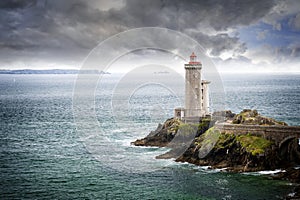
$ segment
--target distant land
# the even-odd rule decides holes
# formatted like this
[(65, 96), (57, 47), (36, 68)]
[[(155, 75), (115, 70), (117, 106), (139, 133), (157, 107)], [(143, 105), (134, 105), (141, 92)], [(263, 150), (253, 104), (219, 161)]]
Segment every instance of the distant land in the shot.
[(28, 69), (12, 70), (8, 70), (2, 69), (4, 70), (0, 70), (0, 74), (80, 74), (111, 74), (108, 72), (101, 71), (95, 70), (78, 70), (74, 69), (70, 70), (60, 69), (39, 70)]

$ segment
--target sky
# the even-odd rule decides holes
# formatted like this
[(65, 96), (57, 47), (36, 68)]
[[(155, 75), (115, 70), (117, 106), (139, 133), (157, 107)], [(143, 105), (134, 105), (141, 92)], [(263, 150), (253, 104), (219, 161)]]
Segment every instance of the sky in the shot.
[(177, 31), (190, 37), (200, 44), (221, 72), (281, 72), (300, 73), (300, 0), (294, 0), (205, 0), (105, 0), (0, 0), (0, 69), (23, 69), (27, 68), (36, 69), (79, 69), (87, 55), (100, 43), (116, 34), (136, 28), (149, 27), (159, 27)]

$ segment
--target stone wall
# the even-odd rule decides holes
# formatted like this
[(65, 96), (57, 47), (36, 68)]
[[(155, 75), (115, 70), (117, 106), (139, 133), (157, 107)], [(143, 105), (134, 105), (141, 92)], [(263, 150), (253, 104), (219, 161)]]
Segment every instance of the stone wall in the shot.
[(218, 123), (214, 126), (222, 132), (230, 133), (238, 135), (244, 134), (248, 134), (248, 133), (266, 138), (266, 139), (275, 141), (275, 143), (279, 145), (280, 143), (286, 139), (293, 137), (300, 138), (300, 126), (271, 126), (251, 125), (232, 124), (224, 123)]

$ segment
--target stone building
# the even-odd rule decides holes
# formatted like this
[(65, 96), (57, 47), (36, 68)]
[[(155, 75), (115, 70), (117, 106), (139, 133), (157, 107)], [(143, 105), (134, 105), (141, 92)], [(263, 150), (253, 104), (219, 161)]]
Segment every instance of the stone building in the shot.
[(197, 61), (197, 57), (193, 52), (190, 57), (189, 63), (185, 64), (185, 108), (175, 108), (175, 117), (189, 121), (196, 121), (200, 118), (209, 115), (209, 103), (208, 84), (211, 82), (202, 79), (202, 72), (201, 74), (202, 65), (200, 61)]

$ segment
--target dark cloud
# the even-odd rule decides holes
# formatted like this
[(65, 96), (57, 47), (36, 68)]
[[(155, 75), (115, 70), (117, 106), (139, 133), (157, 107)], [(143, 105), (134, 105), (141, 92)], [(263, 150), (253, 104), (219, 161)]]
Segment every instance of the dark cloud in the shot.
[(248, 25), (262, 18), (272, 9), (275, 4), (273, 0), (260, 1), (258, 0), (244, 1), (228, 0), (230, 1), (214, 0), (208, 1), (190, 0), (186, 1), (174, 0), (164, 0), (158, 1), (148, 0), (144, 1), (134, 0), (128, 0), (125, 7), (118, 13), (124, 16), (124, 19), (131, 19), (126, 21), (131, 25), (138, 26), (161, 26), (169, 28), (173, 28), (182, 31), (189, 28), (195, 29), (203, 24), (209, 26), (218, 31), (242, 25)]
[(0, 1), (0, 9), (6, 9), (10, 10), (15, 9), (21, 9), (32, 6), (36, 4), (36, 0), (4, 0)]
[[(271, 9), (276, 5), (274, 0), (247, 0), (243, 1), (233, 0), (224, 1), (220, 0), (201, 1), (197, 0), (182, 1), (178, 0), (138, 0), (116, 1), (112, 4), (121, 5), (108, 9), (102, 9), (101, 4), (96, 1), (72, 0), (48, 0), (29, 0), (25, 1), (19, 0), (2, 0), (0, 3), (0, 54), (4, 57), (14, 59), (17, 51), (20, 59), (33, 55), (40, 59), (75, 60), (79, 62), (90, 50), (102, 40), (119, 32), (133, 28), (154, 26), (160, 27), (164, 27), (180, 31), (187, 34), (195, 39), (206, 48), (210, 50), (211, 55), (216, 56), (227, 50), (229, 50), (238, 54), (246, 51), (246, 44), (240, 41), (238, 37), (225, 33), (230, 29), (234, 29), (240, 26), (246, 26), (256, 22), (270, 12)], [(105, 4), (105, 8), (110, 7)]]
[(226, 33), (222, 33), (214, 35), (209, 35), (202, 33), (198, 31), (192, 31), (187, 33), (193, 38), (197, 40), (202, 47), (208, 51), (210, 55), (214, 57), (218, 56), (228, 50), (232, 51), (233, 54), (241, 54), (245, 52), (247, 48), (245, 43), (241, 42), (237, 36), (230, 36), (230, 35)]

